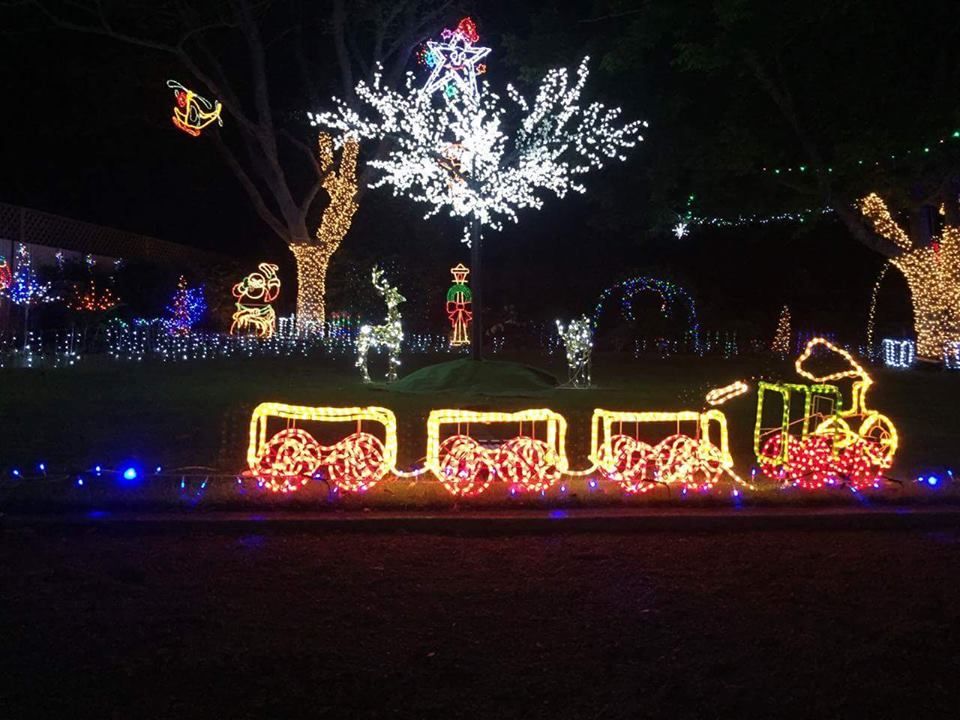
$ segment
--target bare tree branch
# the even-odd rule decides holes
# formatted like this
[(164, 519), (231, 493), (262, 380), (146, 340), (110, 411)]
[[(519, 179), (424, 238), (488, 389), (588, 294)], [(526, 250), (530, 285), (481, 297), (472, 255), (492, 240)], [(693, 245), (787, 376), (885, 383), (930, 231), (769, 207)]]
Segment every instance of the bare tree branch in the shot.
[(344, 5), (344, 0), (334, 0), (332, 16), (332, 25), (334, 45), (341, 76), (341, 80), (343, 87), (344, 97), (351, 98), (354, 92), (354, 84), (351, 60), (345, 39), (346, 29), (346, 11)]
[(287, 228), (268, 207), (262, 195), (256, 185), (227, 146), (223, 142), (218, 132), (213, 134), (213, 142), (218, 151), (225, 162), (238, 179), (250, 198), (258, 215), (278, 237), (288, 243), (290, 234)]
[(281, 129), (278, 134), (288, 141), (298, 149), (302, 151), (308, 159), (310, 164), (314, 169), (317, 175), (321, 180), (326, 173), (318, 161), (312, 148), (305, 143), (296, 138), (292, 133), (285, 129)]

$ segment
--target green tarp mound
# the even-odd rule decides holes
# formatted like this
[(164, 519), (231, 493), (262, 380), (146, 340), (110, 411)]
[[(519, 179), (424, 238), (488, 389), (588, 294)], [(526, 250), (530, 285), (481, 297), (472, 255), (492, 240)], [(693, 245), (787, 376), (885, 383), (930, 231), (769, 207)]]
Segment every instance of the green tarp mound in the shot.
[(423, 367), (387, 387), (391, 391), (407, 393), (439, 393), (447, 391), (465, 392), (480, 395), (503, 396), (529, 396), (543, 394), (558, 387), (558, 380), (548, 372), (520, 363), (486, 360), (459, 359)]

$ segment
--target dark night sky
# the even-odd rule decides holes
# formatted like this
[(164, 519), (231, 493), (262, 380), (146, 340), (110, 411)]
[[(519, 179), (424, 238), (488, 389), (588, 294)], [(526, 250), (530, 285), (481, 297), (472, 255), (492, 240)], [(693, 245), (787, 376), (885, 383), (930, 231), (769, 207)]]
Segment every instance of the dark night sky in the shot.
[[(168, 56), (95, 37), (36, 26), (36, 31), (9, 33), (0, 44), (0, 81), (5, 90), (1, 149), (0, 200), (251, 259), (271, 257), (292, 267), (287, 249), (255, 215), (244, 192), (208, 143), (177, 132), (168, 121), (173, 96), (163, 83), (172, 76), (190, 85), (189, 75)], [(610, 167), (587, 178), (588, 197), (549, 198), (543, 211), (522, 211), (520, 224), (490, 235), (487, 243), (488, 301), (499, 305), (514, 303), (543, 319), (582, 312), (603, 288), (630, 271), (660, 275), (684, 282), (698, 299), (706, 327), (731, 328), (745, 323), (772, 328), (781, 305), (790, 302), (797, 325), (857, 332), (863, 327), (871, 286), (883, 260), (857, 244), (839, 224), (829, 220), (806, 226), (783, 224), (727, 230), (698, 229), (680, 241), (655, 222), (645, 169), (669, 147), (670, 129), (658, 124), (657, 98), (669, 94), (675, 78), (653, 63), (648, 71), (637, 69), (635, 85), (595, 72), (596, 94), (613, 104), (624, 103), (627, 116), (651, 119), (647, 140), (622, 167)], [(421, 221), (424, 208), (393, 199), (383, 190), (366, 193), (342, 252), (344, 260), (365, 266), (382, 257), (394, 257), (404, 275), (401, 285), (419, 283), (417, 267), (442, 268), (434, 284), (447, 284), (446, 268), (467, 256), (456, 225), (442, 220)], [(474, 8), (484, 42), (493, 46), (492, 67), (503, 44), (503, 64), (490, 71), (493, 83), (500, 86), (515, 75), (516, 46), (506, 36), (534, 32), (533, 21), (516, 3), (486, 2)], [(540, 43), (530, 45), (538, 63), (574, 64), (582, 48)], [(889, 281), (883, 302), (891, 321), (904, 320), (903, 286), (898, 278)], [(709, 123), (709, 108), (690, 108), (691, 122)], [(295, 89), (280, 82), (278, 95), (293, 103)], [(582, 41), (586, 50), (599, 39), (594, 37)], [(339, 92), (331, 75), (330, 93)]]

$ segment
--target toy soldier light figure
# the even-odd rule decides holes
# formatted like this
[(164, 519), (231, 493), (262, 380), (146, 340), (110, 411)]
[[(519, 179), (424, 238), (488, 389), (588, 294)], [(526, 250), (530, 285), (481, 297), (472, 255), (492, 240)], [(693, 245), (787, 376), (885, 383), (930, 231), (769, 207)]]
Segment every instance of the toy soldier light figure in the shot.
[(469, 326), (473, 316), (471, 309), (472, 299), (472, 292), (466, 284), (466, 278), (470, 271), (467, 267), (461, 263), (450, 269), (454, 279), (454, 284), (448, 291), (446, 298), (446, 311), (452, 326), (451, 346), (456, 347), (470, 345), (469, 332)]

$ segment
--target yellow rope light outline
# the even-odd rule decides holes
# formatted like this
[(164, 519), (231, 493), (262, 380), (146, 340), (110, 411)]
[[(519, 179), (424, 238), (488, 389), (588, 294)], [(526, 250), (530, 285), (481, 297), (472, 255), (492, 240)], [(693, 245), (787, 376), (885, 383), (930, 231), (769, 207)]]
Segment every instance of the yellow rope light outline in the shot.
[(398, 449), (397, 423), (395, 414), (391, 410), (381, 407), (319, 407), (303, 406), (272, 402), (264, 402), (257, 406), (252, 414), (249, 426), (249, 441), (247, 453), (247, 464), (251, 471), (255, 473), (257, 460), (267, 441), (267, 428), (269, 417), (297, 421), (332, 422), (375, 422), (383, 425), (385, 436), (381, 478), (393, 470), (396, 464)]
[(725, 386), (710, 390), (706, 395), (706, 402), (713, 406), (721, 405), (732, 399), (749, 392), (749, 385), (742, 381), (738, 380)]
[[(837, 394), (838, 409), (836, 415), (842, 422), (828, 418), (813, 429), (813, 434), (831, 434), (834, 438), (834, 452), (850, 442), (852, 438), (865, 438), (875, 426), (881, 426), (889, 435), (886, 444), (889, 449), (889, 462), (881, 463), (885, 468), (890, 466), (899, 446), (899, 433), (890, 418), (867, 407), (866, 394), (874, 381), (851, 353), (822, 337), (817, 337), (810, 340), (795, 362), (795, 369), (799, 375), (818, 384), (808, 386), (789, 384), (760, 383), (756, 423), (754, 433), (754, 450), (758, 460), (766, 460), (778, 466), (787, 461), (789, 438), (789, 390), (806, 393), (802, 438), (809, 434), (811, 395), (816, 392)], [(777, 458), (763, 455), (760, 448), (761, 420), (764, 390), (779, 392), (784, 398), (784, 423), (780, 451)], [(804, 367), (804, 363), (809, 360), (817, 347), (824, 347), (841, 356), (849, 365), (849, 369), (818, 376)], [(839, 389), (826, 383), (848, 378), (853, 379), (850, 408), (844, 410)], [(860, 427), (855, 434), (842, 419), (852, 417), (863, 417)]]
[(549, 409), (531, 409), (514, 412), (491, 412), (454, 409), (431, 410), (427, 423), (427, 441), (425, 465), (440, 481), (442, 475), (439, 462), (440, 432), (441, 425), (448, 425), (509, 423), (540, 422), (546, 423), (546, 443), (557, 459), (556, 466), (561, 473), (567, 473), (569, 465), (565, 450), (567, 422), (563, 416)]
[[(721, 452), (723, 469), (728, 470), (733, 468), (733, 459), (729, 449), (728, 427), (726, 418), (722, 410), (711, 409), (704, 412), (690, 411), (678, 411), (672, 412), (652, 411), (636, 412), (595, 409), (591, 423), (591, 461), (599, 468), (602, 452), (609, 456), (612, 452), (613, 424), (618, 423), (673, 423), (677, 425), (686, 422), (697, 423), (699, 432), (697, 437), (718, 448)], [(719, 446), (710, 439), (710, 422), (717, 422), (719, 437)], [(603, 442), (599, 442), (601, 427), (603, 432)]]

